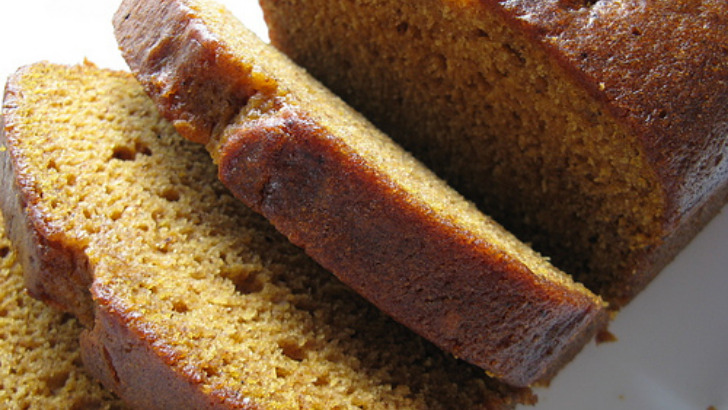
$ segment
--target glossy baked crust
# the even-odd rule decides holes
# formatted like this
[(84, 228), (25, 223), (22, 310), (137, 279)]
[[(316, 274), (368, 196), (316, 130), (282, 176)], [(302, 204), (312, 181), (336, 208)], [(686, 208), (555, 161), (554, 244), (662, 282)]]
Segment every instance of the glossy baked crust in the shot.
[[(152, 1), (124, 1), (114, 20), (119, 45), (130, 67), (160, 109), (188, 139), (205, 143), (219, 166), (219, 177), (235, 196), (265, 216), (294, 243), (385, 312), (452, 354), (482, 367), (495, 376), (514, 385), (522, 386), (548, 379), (606, 324), (606, 313), (601, 301), (560, 273), (554, 276), (536, 274), (514, 255), (475, 233), (469, 226), (430, 206), (422, 197), (399, 186), (396, 179), (346, 141), (349, 128), (392, 145), (361, 117), (344, 109), (348, 127), (330, 127), (316, 109), (299, 105), (296, 98), (307, 99), (307, 93), (319, 95), (326, 105), (343, 107), (343, 103), (296, 69), (285, 57), (272, 51), (226, 14), (202, 13), (201, 8), (216, 8), (211, 2), (173, 1), (161, 5)], [(248, 55), (242, 55), (215, 31), (221, 27), (235, 33)], [(431, 179), (432, 186), (443, 184), (418, 163), (413, 173)], [(275, 68), (283, 66), (298, 79), (276, 78)], [(240, 117), (230, 120), (235, 102), (242, 103)], [(389, 147), (381, 152), (393, 152), (410, 162), (404, 151)], [(448, 189), (445, 201), (465, 202)], [(211, 120), (209, 112), (218, 110), (217, 101), (222, 102), (222, 114)], [(188, 95), (194, 89), (195, 99)]]

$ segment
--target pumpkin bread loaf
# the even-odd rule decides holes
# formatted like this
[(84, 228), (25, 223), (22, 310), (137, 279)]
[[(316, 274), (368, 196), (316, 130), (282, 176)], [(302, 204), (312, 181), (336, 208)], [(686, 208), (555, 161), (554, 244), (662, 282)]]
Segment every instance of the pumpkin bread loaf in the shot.
[(235, 200), (217, 179), (216, 168), (203, 148), (178, 136), (171, 125), (159, 116), (153, 104), (130, 74), (99, 69), (89, 64), (71, 67), (42, 63), (22, 68), (9, 80), (3, 110), (5, 122), (2, 157), (2, 209), (34, 295), (76, 315), (87, 329), (81, 335), (82, 358), (89, 371), (134, 408), (248, 408), (387, 409), (410, 408), (507, 408), (534, 401), (529, 389), (514, 389), (487, 377), (480, 368), (458, 361), (390, 319), (304, 255), (264, 219)]
[(69, 315), (56, 311), (43, 303), (30, 297), (25, 290), (22, 269), (4, 229), (4, 219), (0, 213), (0, 341), (0, 402), (4, 409), (124, 409), (122, 402), (88, 375), (82, 366), (78, 339), (82, 329), (78, 322)]
[(213, 2), (178, 0), (161, 3), (149, 0), (124, 0), (114, 19), (119, 45), (133, 72), (166, 116), (183, 136), (206, 145), (219, 168), (219, 177), (234, 195), (270, 220), (277, 229), (329, 270), (392, 317), (454, 355), (486, 369), (493, 376), (520, 387), (549, 378), (584, 345), (607, 320), (603, 302), (477, 210), (431, 172), (272, 47), (262, 42), (225, 9)]
[(552, 257), (553, 263), (602, 296), (616, 309), (631, 300), (727, 201), (728, 188), (728, 5), (719, 1), (598, 0), (464, 0), (426, 0), (415, 2), (388, 0), (261, 0), (273, 43), (374, 122), (477, 205), (538, 250)]

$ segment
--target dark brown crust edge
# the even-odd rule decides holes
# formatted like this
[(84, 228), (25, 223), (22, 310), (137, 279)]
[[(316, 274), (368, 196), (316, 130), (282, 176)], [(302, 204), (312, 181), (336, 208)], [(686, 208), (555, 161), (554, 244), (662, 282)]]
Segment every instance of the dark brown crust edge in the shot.
[(2, 111), (2, 129), (0, 133), (0, 163), (0, 207), (5, 217), (6, 231), (18, 254), (31, 295), (60, 310), (73, 313), (87, 329), (81, 335), (81, 352), (84, 364), (91, 374), (126, 402), (138, 408), (153, 409), (179, 408), (183, 409), (256, 408), (246, 401), (227, 391), (216, 391), (206, 394), (201, 391), (199, 381), (191, 374), (179, 374), (169, 366), (167, 353), (152, 348), (153, 335), (145, 335), (131, 327), (129, 321), (133, 314), (127, 314), (118, 299), (101, 297), (108, 292), (102, 285), (95, 284), (94, 270), (83, 250), (71, 243), (63, 233), (51, 232), (42, 211), (35, 206), (39, 196), (32, 184), (33, 176), (26, 175), (14, 142), (23, 137), (15, 129), (15, 108), (22, 103), (22, 87), (17, 83), (27, 68), (22, 68), (8, 79)]
[(342, 280), (394, 318), (456, 356), (486, 369), (511, 384), (522, 386), (547, 379), (574, 356), (606, 323), (607, 317), (600, 305), (587, 296), (539, 279), (522, 264), (472, 234), (434, 216), (406, 194), (338, 144), (335, 138), (295, 109), (284, 109), (234, 132), (220, 151), (220, 179), (237, 197), (270, 220), (279, 230)]
[[(430, 212), (392, 187), (388, 179), (374, 173), (357, 156), (347, 154), (306, 115), (283, 110), (274, 112), (272, 122), (253, 124), (226, 140), (225, 147), (213, 153), (219, 160), (221, 179), (236, 196), (264, 215), (295, 243), (303, 246), (312, 257), (397, 320), (457, 356), (482, 367), (514, 386), (526, 386), (553, 373), (579, 350), (608, 319), (598, 300), (539, 280), (523, 266), (466, 232), (460, 232), (447, 221), (437, 220)], [(179, 98), (168, 91), (183, 89), (190, 75), (210, 88), (197, 91), (229, 102), (228, 96), (216, 92), (229, 87), (215, 83), (228, 81), (242, 72), (216, 39), (191, 22), (196, 16), (177, 1), (166, 5), (162, 14), (155, 3), (124, 1), (114, 20), (117, 38), (125, 58), (161, 111), (174, 122), (180, 106), (169, 103)], [(185, 124), (202, 122), (202, 130), (218, 129), (219, 121), (209, 125), (195, 115), (208, 107), (193, 101), (186, 107)], [(181, 44), (175, 47), (170, 39), (149, 33), (163, 33)], [(259, 149), (257, 159), (244, 160)], [(284, 189), (271, 189), (284, 182)], [(348, 225), (357, 220), (356, 230)], [(288, 153), (297, 157), (290, 163)], [(208, 72), (222, 73), (211, 78)], [(154, 45), (144, 39), (154, 37)], [(214, 49), (214, 62), (208, 58)], [(325, 171), (322, 160), (330, 167)]]
[[(191, 141), (206, 144), (214, 133), (218, 132), (230, 122), (254, 92), (244, 80), (249, 73), (234, 64), (226, 64), (228, 57), (219, 54), (224, 50), (207, 46), (209, 41), (196, 25), (178, 17), (186, 12), (178, 1), (156, 1), (151, 5), (124, 1), (114, 17), (117, 39), (125, 59), (140, 57), (139, 61), (130, 62), (130, 66), (146, 65), (149, 69), (135, 74), (147, 93), (155, 98), (155, 102), (164, 107), (161, 114), (174, 125), (177, 131)], [(167, 82), (159, 73), (164, 73), (184, 76), (185, 83)], [(133, 47), (146, 52), (134, 55), (125, 51)], [(168, 21), (168, 26), (156, 27), (156, 22)], [(177, 36), (188, 39), (181, 48)], [(171, 67), (184, 72), (169, 72)], [(145, 19), (138, 19), (137, 15), (144, 15)]]

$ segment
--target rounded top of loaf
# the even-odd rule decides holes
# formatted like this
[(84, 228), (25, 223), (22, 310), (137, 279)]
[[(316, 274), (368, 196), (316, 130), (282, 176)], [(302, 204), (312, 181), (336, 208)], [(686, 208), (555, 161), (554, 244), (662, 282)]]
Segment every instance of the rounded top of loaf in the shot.
[(728, 125), (724, 119), (728, 117), (728, 7), (724, 1), (663, 1), (523, 0), (500, 1), (488, 0), (479, 3), (486, 7), (492, 7), (506, 15), (511, 23), (545, 45), (557, 61), (596, 97), (605, 102), (605, 107), (640, 135), (667, 193), (672, 193), (666, 216), (669, 223), (697, 205), (702, 204), (728, 173)]

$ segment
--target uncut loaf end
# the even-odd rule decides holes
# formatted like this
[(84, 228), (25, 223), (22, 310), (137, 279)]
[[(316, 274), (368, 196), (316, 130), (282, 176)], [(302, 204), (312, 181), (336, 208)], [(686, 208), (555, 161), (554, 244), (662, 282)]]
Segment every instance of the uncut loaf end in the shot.
[(43, 63), (23, 68), (10, 78), (3, 106), (2, 194), (0, 201), (14, 243), (33, 294), (78, 316), (86, 329), (81, 336), (82, 356), (89, 371), (134, 408), (341, 408), (469, 408), (500, 409), (534, 401), (530, 390), (511, 388), (486, 376), (482, 370), (452, 358), (384, 315), (314, 263), (259, 216), (233, 198), (217, 179), (216, 169), (202, 147), (179, 138), (130, 74), (100, 69), (90, 64), (72, 67)]
[(499, 222), (551, 258), (552, 262), (608, 301), (612, 310), (627, 304), (728, 201), (728, 7), (724, 1), (593, 0), (426, 0), (415, 2), (392, 0), (261, 0), (272, 43), (366, 116)]
[(149, 0), (125, 0), (113, 19), (120, 47), (132, 70), (157, 105), (183, 136), (206, 145), (219, 168), (220, 178), (233, 194), (270, 220), (274, 226), (326, 268), (389, 315), (447, 351), (488, 371), (493, 376), (518, 387), (548, 379), (603, 327), (607, 316), (602, 301), (480, 212), (425, 167), (275, 49), (261, 41), (228, 12), (212, 1), (177, 0), (161, 3)]

